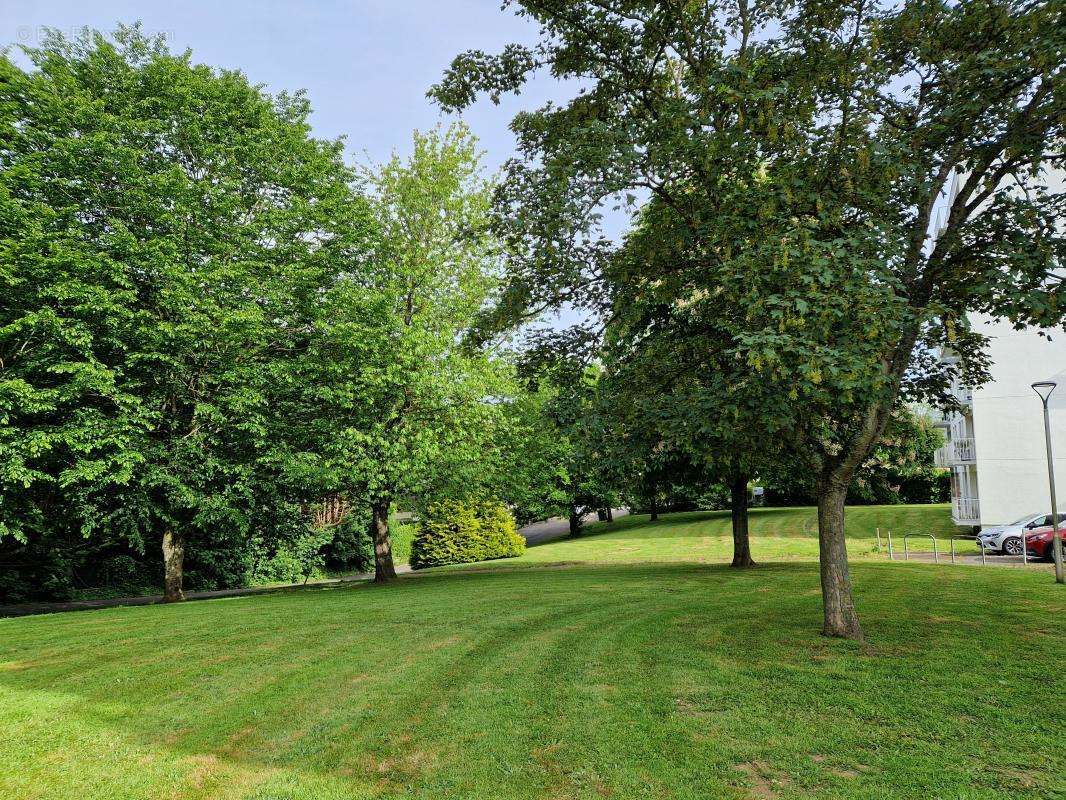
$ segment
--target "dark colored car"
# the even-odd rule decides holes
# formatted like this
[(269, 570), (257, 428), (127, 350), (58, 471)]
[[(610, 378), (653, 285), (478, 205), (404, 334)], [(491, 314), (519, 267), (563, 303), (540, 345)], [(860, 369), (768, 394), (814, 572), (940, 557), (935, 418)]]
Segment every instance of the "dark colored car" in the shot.
[[(1047, 526), (1035, 530), (1025, 536), (1027, 554), (1030, 558), (1053, 559), (1053, 527)], [(1066, 543), (1066, 527), (1059, 527), (1059, 538)], [(1066, 552), (1066, 545), (1064, 545), (1064, 552)]]

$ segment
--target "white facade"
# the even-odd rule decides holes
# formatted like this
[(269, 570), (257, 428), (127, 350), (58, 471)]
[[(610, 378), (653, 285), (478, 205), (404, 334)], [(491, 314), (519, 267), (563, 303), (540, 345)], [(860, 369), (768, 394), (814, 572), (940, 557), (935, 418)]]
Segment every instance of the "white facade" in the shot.
[[(1057, 497), (1061, 508), (1066, 502), (1066, 331), (1045, 331), (1045, 337), (1036, 329), (1017, 331), (1006, 321), (995, 321), (984, 315), (969, 315), (973, 329), (990, 337), (989, 348), (991, 381), (973, 391), (957, 386), (953, 388), (965, 411), (946, 418), (948, 442), (937, 454), (937, 464), (952, 469), (952, 516), (957, 525), (1006, 525), (1028, 514), (1051, 513), (1042, 403), (1030, 384), (1050, 379), (1059, 382), (1049, 402)], [(1055, 195), (1066, 191), (1066, 173), (1058, 168), (1044, 171), (1045, 186)], [(951, 194), (960, 186), (957, 178)]]
[(1052, 332), (1050, 341), (1035, 330), (1016, 331), (1005, 321), (995, 322), (985, 317), (971, 316), (972, 327), (990, 337), (991, 381), (973, 390), (955, 387), (965, 411), (947, 416), (947, 443), (937, 454), (937, 464), (952, 469), (952, 516), (957, 525), (1005, 525), (1027, 514), (1050, 513), (1050, 496), (1041, 401), (1030, 385), (1037, 381), (1054, 379), (1061, 385), (1051, 394), (1050, 412), (1053, 450), (1055, 454), (1056, 490), (1060, 505), (1066, 502), (1066, 332)]

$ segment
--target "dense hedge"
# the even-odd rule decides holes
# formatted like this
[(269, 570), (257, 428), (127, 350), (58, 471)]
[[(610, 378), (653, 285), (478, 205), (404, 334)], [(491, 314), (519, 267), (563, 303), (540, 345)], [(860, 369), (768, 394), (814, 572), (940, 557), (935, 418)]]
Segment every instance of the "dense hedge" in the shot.
[(490, 500), (470, 503), (447, 501), (432, 505), (423, 515), (411, 547), (410, 564), (414, 569), (519, 556), (525, 551), (525, 539), (518, 533), (515, 519), (507, 507), (499, 501)]

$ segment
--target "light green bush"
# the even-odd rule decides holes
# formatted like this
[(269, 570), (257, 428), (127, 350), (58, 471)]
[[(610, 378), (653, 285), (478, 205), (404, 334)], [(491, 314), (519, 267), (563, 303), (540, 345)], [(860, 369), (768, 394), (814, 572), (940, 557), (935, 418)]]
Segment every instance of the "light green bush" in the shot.
[(435, 504), (427, 509), (420, 522), (411, 547), (410, 563), (414, 569), (519, 556), (525, 551), (525, 540), (518, 532), (513, 515), (503, 503), (496, 500), (465, 502), (450, 500)]
[[(392, 546), (393, 559), (396, 564), (408, 563), (410, 561), (412, 542), (417, 532), (416, 525), (406, 522), (398, 522), (394, 517), (390, 517), (389, 524), (390, 537)], [(371, 570), (374, 564), (371, 559)]]

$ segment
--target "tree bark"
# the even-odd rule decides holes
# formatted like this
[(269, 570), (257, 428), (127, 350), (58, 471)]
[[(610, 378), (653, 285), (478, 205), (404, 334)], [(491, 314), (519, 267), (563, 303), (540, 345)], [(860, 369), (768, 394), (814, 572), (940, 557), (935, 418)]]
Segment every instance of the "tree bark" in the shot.
[(372, 503), (372, 517), (370, 525), (370, 534), (374, 544), (375, 566), (375, 583), (386, 583), (395, 580), (397, 576), (392, 555), (391, 538), (389, 534), (389, 513), (391, 505), (391, 498), (379, 498)]
[(863, 634), (853, 600), (844, 532), (844, 506), (848, 483), (833, 482), (819, 487), (818, 506), (820, 569), (824, 616), (823, 635), (862, 641)]
[(164, 602), (179, 602), (185, 599), (183, 591), (183, 569), (185, 545), (185, 538), (183, 533), (169, 529), (164, 532), (162, 546), (164, 565)]
[(731, 508), (732, 528), (734, 548), (731, 566), (735, 568), (745, 568), (755, 566), (750, 550), (749, 531), (748, 492), (747, 485), (748, 481), (746, 476), (737, 476), (731, 482)]
[(606, 517), (608, 522), (614, 522), (613, 512), (612, 508), (608, 507), (606, 510)]
[(847, 490), (860, 466), (884, 431), (898, 397), (903, 376), (909, 364), (919, 332), (918, 323), (914, 322), (903, 330), (892, 353), (882, 363), (889, 390), (880, 400), (870, 403), (866, 408), (860, 424), (833, 461), (824, 465), (818, 483), (818, 505), (820, 572), (823, 600), (823, 635), (862, 641), (863, 634), (853, 601), (845, 537), (845, 502)]
[(650, 514), (649, 521), (657, 521), (659, 517), (659, 512), (657, 498), (653, 493), (650, 503)]
[(581, 515), (578, 513), (578, 509), (576, 505), (571, 505), (569, 512), (569, 534), (571, 537), (575, 537), (579, 535), (581, 531), (582, 523)]

